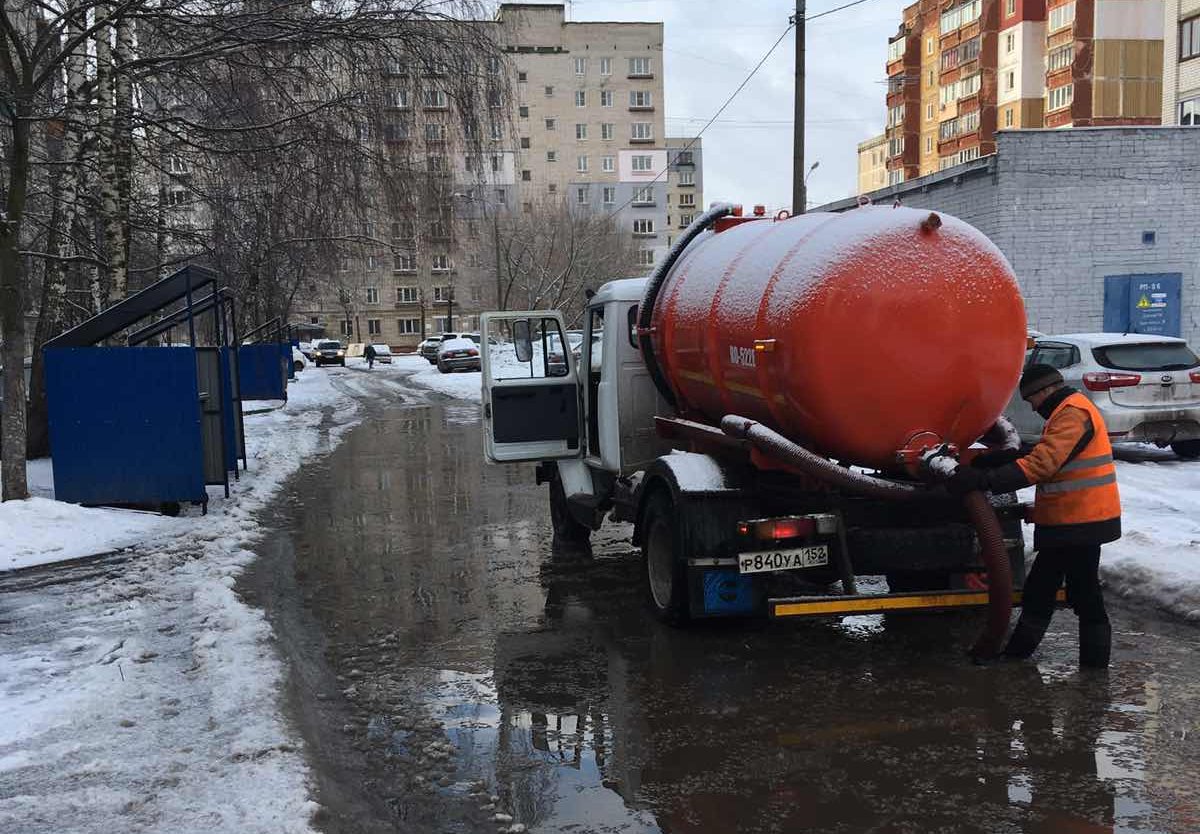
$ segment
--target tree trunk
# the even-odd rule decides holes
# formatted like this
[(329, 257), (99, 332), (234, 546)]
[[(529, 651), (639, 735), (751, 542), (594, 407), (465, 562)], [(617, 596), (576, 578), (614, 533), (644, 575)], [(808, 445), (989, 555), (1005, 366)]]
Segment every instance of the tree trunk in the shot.
[[(95, 38), (97, 71), (96, 78), (96, 95), (98, 111), (97, 128), (100, 178), (98, 195), (100, 203), (100, 217), (103, 228), (104, 281), (107, 291), (105, 302), (109, 306), (124, 297), (126, 279), (124, 229), (120, 212), (119, 176), (116, 115), (114, 97), (114, 76), (111, 27), (105, 26), (97, 30)], [(97, 14), (111, 14), (111, 7), (102, 6)]]
[(115, 45), (113, 56), (114, 91), (115, 95), (114, 128), (114, 149), (115, 183), (117, 191), (117, 222), (120, 232), (119, 268), (114, 270), (114, 285), (112, 293), (116, 300), (124, 298), (128, 293), (131, 234), (130, 216), (132, 200), (133, 179), (134, 137), (132, 131), (133, 93), (132, 82), (127, 65), (134, 57), (133, 28), (129, 18), (123, 15), (115, 24)]
[(0, 419), (0, 500), (28, 499), (26, 463), (26, 388), (24, 376), (25, 314), (28, 306), (26, 281), (20, 254), (20, 239), (28, 182), (30, 149), (29, 145), (30, 125), (26, 108), (19, 108), (11, 128), (12, 144), (9, 155), (9, 187), (5, 217), (0, 224), (0, 329), (4, 337), (0, 358), (5, 368), (3, 375), (3, 413)]

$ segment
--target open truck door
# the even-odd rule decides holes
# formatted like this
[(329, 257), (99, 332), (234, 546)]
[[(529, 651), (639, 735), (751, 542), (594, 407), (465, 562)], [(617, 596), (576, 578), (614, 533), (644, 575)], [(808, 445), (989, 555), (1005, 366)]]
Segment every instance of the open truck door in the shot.
[(578, 458), (583, 456), (583, 428), (576, 364), (563, 322), (562, 314), (556, 311), (487, 312), (481, 316), (482, 397), (485, 456), (489, 462), (515, 462)]

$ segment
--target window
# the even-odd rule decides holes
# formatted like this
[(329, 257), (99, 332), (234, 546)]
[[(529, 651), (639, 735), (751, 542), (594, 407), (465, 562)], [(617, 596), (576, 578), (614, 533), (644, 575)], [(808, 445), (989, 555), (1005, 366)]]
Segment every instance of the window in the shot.
[(528, 106), (519, 106), (519, 118), (529, 118), (529, 110)]
[(501, 58), (497, 56), (489, 56), (487, 63), (487, 67), (489, 74), (498, 74), (501, 72), (503, 63)]
[(578, 57), (574, 59), (574, 70), (576, 76), (582, 76), (586, 75), (587, 63), (587, 59), (583, 57)]
[(345, 272), (349, 270), (350, 264), (350, 259), (347, 257), (341, 257), (339, 260), (339, 271)]
[(614, 125), (611, 123), (601, 123), (601, 136), (602, 140), (612, 140), (614, 137)]
[(683, 150), (678, 153), (675, 158), (675, 164), (680, 166), (685, 165), (694, 165), (694, 159), (693, 152), (689, 150)]
[(655, 202), (653, 186), (642, 186), (634, 189), (632, 200), (634, 205), (653, 205)]
[(476, 239), (479, 235), (479, 225), (477, 220), (468, 220), (466, 224), (466, 236), (470, 239)]
[(679, 227), (684, 228), (690, 226), (693, 221), (694, 216), (690, 214), (681, 214), (679, 220)]
[(348, 337), (352, 335), (352, 323), (348, 320), (344, 320), (340, 322), (340, 331), (342, 336)]
[(411, 272), (415, 271), (415, 260), (412, 254), (406, 253), (396, 253), (394, 257), (393, 269), (398, 272)]
[(432, 256), (431, 263), (431, 271), (436, 272), (447, 272), (450, 268), (449, 256), (445, 254), (437, 254)]
[(453, 287), (446, 285), (444, 286), (436, 286), (433, 288), (434, 294), (434, 303), (447, 302), (453, 300)]
[(366, 304), (379, 304), (379, 292), (377, 287), (367, 287), (365, 290)]
[(406, 141), (409, 135), (407, 124), (389, 120), (384, 123), (384, 137), (386, 141), (397, 142)]
[(599, 73), (603, 76), (607, 76), (611, 75), (611, 58), (606, 57), (600, 59)]
[(1065, 68), (1070, 66), (1073, 60), (1073, 44), (1069, 44), (1065, 46), (1051, 51), (1048, 56), (1048, 68), (1052, 71)]
[(480, 259), (477, 252), (471, 252), (467, 254), (467, 267), (479, 268), (480, 264)]
[(557, 154), (555, 150), (548, 150), (546, 154), (546, 162), (556, 162)]
[(423, 91), (422, 103), (424, 107), (428, 109), (443, 109), (447, 107), (447, 96), (444, 90), (436, 88), (428, 88)]
[(1005, 90), (1010, 91), (1014, 89), (1015, 85), (1015, 71), (1007, 71), (1005, 75)]
[(587, 124), (575, 124), (575, 134), (577, 141), (587, 141)]
[(502, 188), (496, 188), (496, 200), (499, 205), (506, 205), (507, 195), (506, 189)]
[(427, 167), (429, 171), (439, 173), (447, 171), (446, 157), (441, 155), (431, 155), (427, 157)]
[(1048, 101), (1047, 110), (1052, 111), (1069, 106), (1073, 101), (1073, 83), (1048, 90)]
[(169, 173), (176, 175), (186, 175), (188, 172), (188, 168), (184, 158), (177, 156), (170, 156), (168, 162), (168, 167)]
[(926, 54), (931, 56), (934, 52), (935, 42), (933, 38), (928, 38), (926, 46)]
[(609, 173), (615, 172), (615, 157), (611, 156), (602, 156), (602, 172)]
[(646, 122), (635, 122), (631, 124), (631, 141), (653, 141), (653, 127), (652, 123)]
[(945, 35), (980, 18), (982, 0), (966, 0), (968, 1), (942, 14), (940, 18), (940, 33)]
[(556, 120), (552, 118), (546, 118), (545, 121), (545, 129), (548, 131), (552, 131), (556, 129)]
[(1074, 22), (1075, 16), (1075, 2), (1073, 1), (1049, 10), (1049, 17), (1048, 32), (1053, 32), (1070, 25)]
[(679, 204), (680, 208), (693, 208), (695, 204), (696, 195), (693, 193), (679, 194)]
[(637, 219), (633, 221), (633, 232), (635, 236), (653, 236), (655, 233), (654, 221), (651, 219)]
[(1015, 51), (1015, 33), (1008, 33), (1006, 36), (1006, 53), (1010, 54)]
[(444, 141), (445, 137), (445, 126), (441, 124), (431, 123), (425, 124), (425, 141), (436, 142)]
[(320, 317), (314, 316), (310, 316), (310, 324), (318, 324), (320, 323), (319, 318)]
[(902, 37), (889, 44), (888, 49), (887, 62), (890, 63), (903, 57), (905, 52), (907, 39)]
[(614, 100), (613, 91), (609, 90), (602, 90), (600, 93), (600, 103), (602, 107), (611, 108)]
[(550, 85), (544, 86), (544, 93), (545, 97), (553, 97), (554, 93), (554, 87)]
[(374, 270), (378, 268), (378, 258), (374, 255), (368, 255), (366, 259), (366, 265), (368, 270)]
[(357, 141), (364, 142), (370, 141), (371, 135), (370, 125), (367, 123), (358, 123), (355, 128)]
[(189, 201), (189, 194), (183, 189), (171, 189), (166, 192), (165, 197), (165, 205), (169, 207), (176, 207), (186, 205)]
[(962, 125), (962, 132), (965, 134), (977, 131), (979, 127), (980, 115), (980, 111), (974, 111), (965, 114), (961, 117)]
[(517, 79), (519, 83), (527, 83), (527, 72), (523, 71), (519, 71), (517, 75)]
[(649, 91), (630, 91), (629, 97), (630, 103), (630, 109), (648, 109), (652, 108), (652, 93)]
[(531, 141), (529, 137), (520, 137), (520, 147), (523, 149), (529, 149), (531, 146)]
[(575, 93), (575, 106), (579, 108), (586, 107), (586, 92), (582, 90), (577, 90)]
[(417, 303), (419, 299), (418, 292), (418, 288), (414, 286), (400, 286), (396, 288), (396, 299), (397, 303)]
[(531, 181), (531, 170), (522, 170), (521, 177), (522, 181)]
[(1179, 60), (1181, 61), (1200, 56), (1200, 17), (1194, 17), (1180, 23), (1179, 34)]
[(1016, 12), (1016, 0), (1006, 0), (1006, 4), (1005, 11), (1006, 16), (1013, 16)]
[(929, 103), (926, 107), (926, 120), (930, 121), (934, 120), (935, 116), (935, 107), (934, 103)]
[(394, 240), (410, 240), (414, 235), (413, 223), (407, 221), (393, 222), (391, 228), (391, 233)]
[(607, 186), (602, 189), (602, 202), (606, 205), (611, 205), (615, 204), (616, 194), (616, 187)]
[(928, 73), (928, 86), (932, 87), (935, 83), (935, 71), (931, 68)]
[(683, 186), (693, 186), (695, 183), (695, 174), (691, 171), (680, 171), (678, 174), (678, 185)]
[(381, 334), (381, 319), (367, 319), (368, 331), (368, 335), (377, 336)]
[(1200, 126), (1200, 97), (1183, 100), (1179, 104), (1179, 125), (1186, 126)]
[(480, 285), (472, 285), (470, 288), (470, 294), (471, 300), (477, 302), (482, 300), (482, 289)]
[(958, 83), (959, 89), (958, 98), (965, 98), (978, 93), (981, 83), (981, 74), (977, 73), (962, 79)]
[(931, 153), (933, 149), (933, 140), (932, 136), (927, 136), (925, 140), (925, 153)]
[(631, 167), (633, 172), (652, 172), (653, 168), (652, 157), (648, 155), (634, 155), (631, 160)]
[(433, 320), (434, 333), (440, 333), (451, 332), (450, 327), (450, 319), (445, 316), (435, 316)]
[(500, 141), (503, 137), (503, 128), (501, 124), (497, 123), (490, 124), (490, 138), (494, 141)]
[(397, 319), (397, 332), (401, 335), (412, 335), (420, 333), (420, 320), (416, 318)]
[(888, 185), (896, 185), (904, 182), (904, 173), (903, 169), (888, 170)]
[(586, 186), (581, 186), (576, 188), (576, 203), (579, 205), (587, 205), (590, 203), (589, 194), (589, 188)]
[(904, 152), (905, 143), (904, 136), (889, 139), (889, 157), (898, 156)]
[(648, 57), (636, 57), (629, 59), (629, 71), (628, 75), (631, 77), (652, 77), (651, 59)]
[(588, 158), (585, 154), (577, 157), (577, 172), (582, 173), (588, 173)]
[(493, 154), (490, 158), (491, 171), (495, 172), (499, 172), (502, 167), (502, 157)]
[(655, 258), (654, 251), (649, 249), (641, 249), (638, 253), (638, 263), (642, 266), (653, 266), (655, 262)]
[(903, 104), (889, 108), (888, 116), (886, 124), (887, 128), (892, 128), (901, 125), (904, 119), (905, 109)]
[(1012, 107), (1005, 108), (1004, 121), (1004, 127), (1012, 127), (1014, 123), (1014, 112)]

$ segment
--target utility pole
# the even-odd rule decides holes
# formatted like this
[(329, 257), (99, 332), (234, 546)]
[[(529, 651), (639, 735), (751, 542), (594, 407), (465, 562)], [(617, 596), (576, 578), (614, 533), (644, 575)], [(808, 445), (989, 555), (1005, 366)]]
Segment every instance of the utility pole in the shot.
[(501, 253), (499, 220), (498, 211), (493, 211), (493, 231), (494, 237), (495, 259), (496, 301), (496, 310), (504, 310), (503, 289), (503, 284), (501, 262)]
[(807, 198), (806, 194), (804, 145), (805, 139), (805, 24), (806, 4), (805, 0), (797, 0), (794, 19), (795, 33), (795, 52), (794, 131), (792, 215), (803, 214), (806, 210)]

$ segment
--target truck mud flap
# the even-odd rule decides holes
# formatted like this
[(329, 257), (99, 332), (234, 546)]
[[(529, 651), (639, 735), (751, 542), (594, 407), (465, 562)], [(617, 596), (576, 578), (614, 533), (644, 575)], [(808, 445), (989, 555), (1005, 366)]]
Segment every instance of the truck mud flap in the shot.
[[(948, 590), (935, 592), (846, 596), (813, 596), (769, 599), (766, 605), (771, 618), (848, 616), (892, 612), (915, 611), (935, 611), (985, 607), (988, 600), (987, 590)], [(1059, 605), (1067, 604), (1065, 590), (1060, 588), (1056, 598)], [(1015, 591), (1013, 604), (1019, 606), (1022, 600), (1021, 591)]]

